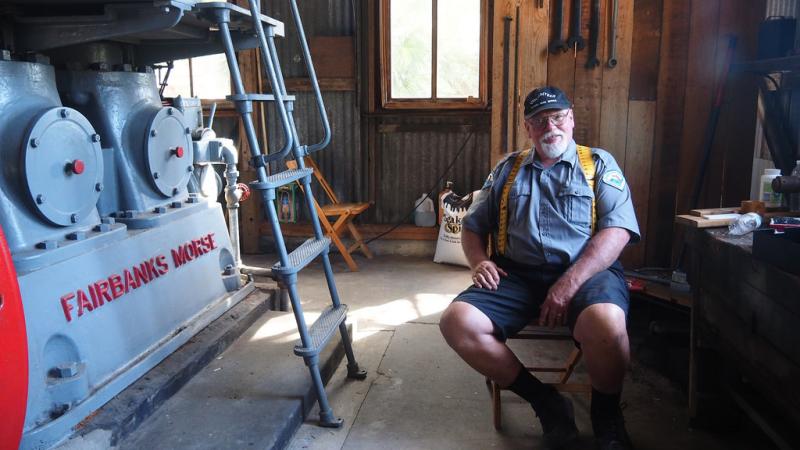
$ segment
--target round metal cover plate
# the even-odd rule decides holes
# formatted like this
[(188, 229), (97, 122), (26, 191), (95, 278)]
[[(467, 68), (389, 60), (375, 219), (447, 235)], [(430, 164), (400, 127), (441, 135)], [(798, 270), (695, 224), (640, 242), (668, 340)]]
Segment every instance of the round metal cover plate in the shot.
[(103, 174), (103, 162), (99, 137), (90, 123), (81, 113), (73, 109), (64, 107), (58, 107), (50, 109), (39, 115), (26, 135), (23, 148), (22, 171), (30, 198), (37, 211), (46, 219), (56, 225), (70, 225), (81, 221), (94, 209), (102, 188)]
[(181, 112), (173, 107), (165, 107), (158, 111), (150, 122), (145, 139), (147, 168), (151, 179), (159, 192), (168, 198), (175, 195), (182, 187), (186, 186), (193, 169), (193, 157), (191, 135), (186, 132), (187, 128)]

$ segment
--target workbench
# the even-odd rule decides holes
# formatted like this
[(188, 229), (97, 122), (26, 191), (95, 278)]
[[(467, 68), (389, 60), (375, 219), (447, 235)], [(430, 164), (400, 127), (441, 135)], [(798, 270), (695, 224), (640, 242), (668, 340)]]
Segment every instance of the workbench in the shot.
[[(800, 277), (752, 257), (753, 233), (742, 236), (729, 236), (726, 228), (699, 229), (686, 227), (685, 241), (690, 258), (688, 274), (694, 301), (691, 313), (691, 335), (689, 397), (690, 416), (697, 425), (730, 416), (730, 409), (744, 411), (781, 448), (797, 448), (797, 431), (800, 427), (800, 308)], [(729, 408), (735, 403), (739, 408)]]

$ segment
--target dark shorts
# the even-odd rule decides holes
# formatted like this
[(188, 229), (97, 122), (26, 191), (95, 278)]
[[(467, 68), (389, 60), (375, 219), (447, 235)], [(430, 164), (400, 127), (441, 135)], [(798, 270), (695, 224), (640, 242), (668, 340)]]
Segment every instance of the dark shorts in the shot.
[[(544, 301), (549, 289), (565, 271), (565, 267), (543, 266), (526, 266), (504, 258), (495, 258), (495, 262), (509, 274), (506, 278), (502, 276), (497, 290), (478, 288), (473, 285), (458, 295), (454, 300), (469, 303), (485, 314), (493, 323), (495, 336), (503, 341), (521, 330), (539, 316), (539, 308)], [(622, 308), (627, 318), (629, 303), (629, 295), (621, 264), (617, 261), (609, 268), (595, 275), (585, 282), (570, 302), (568, 308), (568, 326), (573, 330), (579, 314), (590, 305), (601, 303), (612, 303)]]

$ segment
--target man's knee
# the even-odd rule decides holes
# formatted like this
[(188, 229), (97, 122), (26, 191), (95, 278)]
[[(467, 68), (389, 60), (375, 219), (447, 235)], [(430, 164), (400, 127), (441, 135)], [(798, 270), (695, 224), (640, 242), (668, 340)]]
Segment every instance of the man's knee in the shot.
[(598, 303), (589, 306), (580, 313), (577, 319), (574, 331), (575, 339), (583, 345), (589, 345), (596, 344), (613, 346), (627, 343), (627, 338), (626, 319), (624, 310), (617, 305), (612, 303)]
[(451, 303), (443, 313), (439, 322), (440, 331), (450, 346), (455, 348), (469, 342), (479, 340), (482, 335), (491, 334), (492, 330), (491, 321), (479, 310), (473, 306), (464, 302), (457, 301)]

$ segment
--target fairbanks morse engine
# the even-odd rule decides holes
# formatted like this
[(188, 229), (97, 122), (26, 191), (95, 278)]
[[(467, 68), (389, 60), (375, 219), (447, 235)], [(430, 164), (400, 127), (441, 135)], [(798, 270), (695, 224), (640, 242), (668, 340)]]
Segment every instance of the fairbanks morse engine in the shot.
[[(0, 338), (4, 346), (0, 356), (0, 413), (0, 447), (48, 448), (65, 439), (79, 423), (253, 290), (237, 271), (238, 243), (232, 241), (216, 191), (208, 197), (199, 193), (197, 178), (214, 171), (212, 163), (225, 166), (227, 208), (236, 206), (236, 152), (229, 139), (220, 139), (203, 127), (200, 101), (192, 98), (161, 102), (153, 64), (223, 51), (217, 33), (206, 16), (209, 7), (237, 8), (224, 3), (197, 3), (193, 1), (94, 1), (20, 0), (0, 3), (0, 138)], [(258, 45), (245, 23), (231, 22), (237, 50)]]

